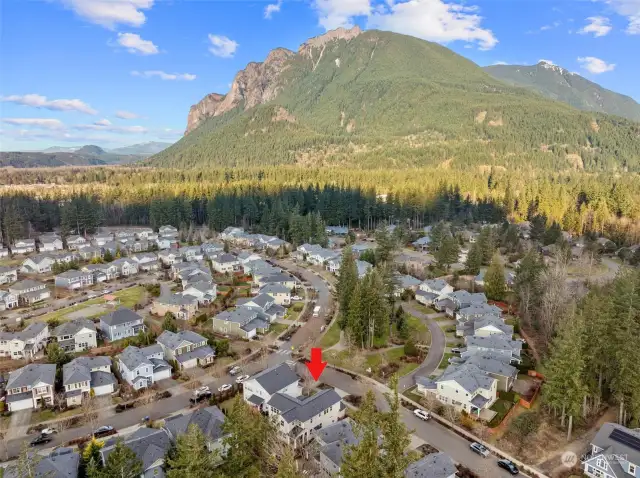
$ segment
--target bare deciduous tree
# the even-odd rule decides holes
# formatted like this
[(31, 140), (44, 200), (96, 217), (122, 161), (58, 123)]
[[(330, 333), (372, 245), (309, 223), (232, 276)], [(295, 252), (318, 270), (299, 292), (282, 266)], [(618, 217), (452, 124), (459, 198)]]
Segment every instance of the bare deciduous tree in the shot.
[(99, 413), (97, 409), (95, 397), (90, 394), (82, 398), (83, 399), (81, 407), (83, 419), (86, 424), (91, 428), (91, 432), (93, 433), (97, 427), (99, 417)]

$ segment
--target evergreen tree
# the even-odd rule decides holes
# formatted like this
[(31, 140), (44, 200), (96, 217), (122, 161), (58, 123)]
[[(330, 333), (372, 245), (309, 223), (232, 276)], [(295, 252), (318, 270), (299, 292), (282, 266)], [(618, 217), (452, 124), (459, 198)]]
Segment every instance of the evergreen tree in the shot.
[(24, 221), (15, 203), (12, 203), (4, 208), (4, 210), (0, 210), (2, 213), (0, 216), (0, 224), (4, 240), (7, 245), (11, 245), (18, 239), (22, 237), (24, 230)]
[(458, 260), (460, 249), (458, 242), (453, 236), (448, 235), (444, 237), (439, 247), (434, 256), (439, 266), (448, 270), (452, 264), (456, 263)]
[(391, 261), (394, 253), (398, 246), (398, 243), (396, 238), (385, 226), (376, 231), (375, 235), (376, 239), (375, 260), (376, 264)]
[(286, 447), (282, 455), (278, 457), (278, 461), (277, 472), (274, 478), (301, 478), (302, 474), (298, 473), (295, 458), (293, 453), (290, 447)]
[(530, 236), (531, 240), (539, 242), (542, 242), (546, 231), (546, 225), (547, 217), (540, 215), (536, 215), (531, 219)]
[(359, 410), (354, 413), (354, 422), (353, 427), (355, 436), (359, 438), (360, 442), (356, 445), (347, 446), (343, 452), (343, 457), (341, 467), (341, 477), (346, 478), (381, 477), (384, 476), (384, 470), (380, 456), (380, 449), (378, 445), (378, 439), (380, 432), (379, 416), (375, 404), (375, 397), (372, 391), (368, 391), (363, 401)]
[(339, 308), (340, 317), (339, 322), (341, 328), (345, 327), (349, 313), (349, 307), (351, 299), (354, 294), (358, 280), (358, 273), (355, 260), (350, 245), (343, 250), (341, 263), (335, 289), (335, 293)]
[(115, 259), (114, 258), (110, 250), (108, 249), (106, 249), (104, 253), (103, 258), (104, 262), (107, 263), (111, 262)]
[(485, 291), (487, 298), (499, 301), (505, 299), (506, 289), (505, 274), (503, 265), (498, 254), (495, 254), (485, 274), (484, 280), (485, 286)]
[(206, 477), (210, 478), (215, 476), (219, 458), (218, 453), (208, 451), (206, 438), (200, 428), (194, 424), (190, 424), (186, 433), (178, 435), (175, 446), (170, 452), (167, 461), (168, 470), (166, 474), (167, 478), (197, 478)]
[(92, 478), (98, 475), (98, 471), (102, 465), (100, 451), (105, 443), (93, 437), (85, 446), (80, 459), (79, 474), (81, 478)]
[(471, 245), (467, 258), (465, 269), (466, 273), (472, 275), (476, 275), (480, 272), (480, 268), (482, 264), (482, 253), (480, 245), (476, 242)]
[(381, 467), (383, 468), (383, 472), (382, 476), (390, 478), (404, 478), (404, 473), (407, 466), (418, 458), (414, 453), (406, 453), (411, 443), (410, 433), (403, 421), (400, 415), (401, 406), (398, 391), (398, 376), (394, 374), (391, 378), (390, 382), (391, 394), (386, 394), (386, 399), (389, 406), (389, 411), (381, 414), (380, 426), (381, 430), (382, 440), (381, 448), (383, 451)]
[(143, 465), (141, 461), (137, 456), (134, 451), (123, 444), (122, 440), (118, 440), (113, 450), (108, 455), (104, 467), (96, 470), (91, 478), (139, 478), (143, 473)]
[(178, 327), (177, 326), (175, 317), (173, 313), (169, 312), (167, 312), (164, 316), (163, 322), (162, 325), (162, 330), (169, 331), (175, 333), (179, 332), (178, 331)]

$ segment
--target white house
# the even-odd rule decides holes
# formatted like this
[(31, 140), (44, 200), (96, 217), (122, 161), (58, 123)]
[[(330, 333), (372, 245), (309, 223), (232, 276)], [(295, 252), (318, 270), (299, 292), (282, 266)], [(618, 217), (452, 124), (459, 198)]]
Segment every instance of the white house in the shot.
[(177, 263), (182, 262), (182, 257), (180, 253), (177, 249), (173, 249), (165, 248), (160, 247), (161, 251), (158, 254), (158, 259), (166, 266), (171, 266)]
[(20, 272), (27, 274), (34, 273), (47, 273), (52, 271), (52, 266), (57, 262), (53, 256), (46, 254), (40, 254), (33, 257), (24, 260), (21, 265)]
[(32, 280), (26, 279), (12, 284), (9, 288), (9, 293), (14, 294), (18, 297), (19, 303), (23, 305), (31, 305), (48, 299), (51, 295), (45, 284)]
[(18, 307), (18, 296), (7, 291), (0, 290), (0, 311), (12, 309)]
[(98, 246), (87, 245), (80, 247), (77, 252), (81, 259), (86, 261), (90, 261), (94, 259), (101, 258), (103, 254), (102, 248)]
[(271, 295), (265, 294), (260, 294), (250, 298), (239, 298), (236, 303), (239, 308), (249, 308), (258, 312), (258, 318), (262, 319), (272, 324), (276, 319), (284, 317), (286, 310), (281, 306), (276, 304), (274, 299)]
[(174, 226), (168, 225), (164, 225), (166, 226), (161, 226), (159, 229), (159, 235), (161, 236), (170, 237), (174, 237), (178, 235), (178, 230)]
[(120, 277), (127, 277), (138, 273), (138, 267), (137, 263), (133, 260), (126, 258), (121, 258), (113, 261), (111, 265), (117, 268), (119, 278)]
[(436, 300), (447, 297), (450, 294), (454, 292), (454, 290), (452, 286), (448, 284), (445, 280), (441, 279), (431, 279), (423, 282), (419, 285), (419, 289), (425, 292), (434, 294), (439, 298)]
[(63, 244), (62, 240), (58, 237), (54, 236), (40, 236), (40, 243), (39, 250), (42, 252), (51, 252), (63, 249)]
[(129, 309), (122, 307), (101, 317), (99, 327), (103, 334), (108, 340), (113, 341), (118, 340), (137, 335), (140, 331), (144, 331), (146, 328), (142, 317)]
[(8, 248), (4, 247), (2, 243), (0, 243), (0, 258), (5, 258), (9, 257), (9, 252)]
[(640, 429), (631, 429), (615, 423), (604, 423), (590, 444), (591, 448), (589, 453), (582, 462), (585, 475), (593, 478), (628, 477), (640, 477)]
[(158, 256), (154, 253), (140, 253), (132, 255), (130, 258), (137, 264), (139, 270), (147, 272), (152, 271), (158, 270), (159, 268)]
[(134, 389), (138, 390), (149, 387), (160, 380), (166, 379), (171, 377), (171, 366), (163, 359), (164, 355), (163, 349), (160, 345), (156, 344), (148, 347), (141, 348), (130, 346), (124, 349), (118, 357), (118, 368), (123, 379), (129, 383)]
[(266, 294), (270, 296), (274, 299), (275, 304), (283, 306), (287, 306), (291, 304), (291, 289), (281, 284), (274, 283), (264, 285), (259, 291), (259, 294)]
[(97, 283), (112, 280), (118, 278), (118, 268), (110, 263), (105, 264), (90, 264), (85, 266), (81, 268), (81, 271), (91, 273), (94, 277), (94, 282)]
[(298, 285), (298, 281), (294, 277), (287, 274), (281, 273), (278, 273), (265, 276), (254, 276), (254, 281), (260, 288), (267, 284), (279, 284), (292, 289)]
[(212, 317), (213, 330), (219, 333), (237, 336), (247, 339), (254, 337), (259, 333), (266, 333), (269, 328), (269, 322), (259, 317), (260, 311), (247, 307), (239, 307), (232, 310), (226, 310)]
[(38, 352), (45, 348), (49, 334), (47, 323), (35, 322), (30, 324), (23, 330), (16, 332), (0, 332), (0, 356), (7, 357), (18, 360), (19, 359), (33, 360)]
[(189, 283), (184, 289), (182, 293), (184, 295), (195, 297), (200, 305), (208, 305), (216, 299), (217, 293), (217, 287), (215, 283), (207, 281), (199, 281), (197, 282)]
[(461, 354), (461, 358), (465, 359), (477, 354), (484, 355), (488, 354), (494, 357), (502, 360), (508, 363), (519, 363), (521, 359), (522, 342), (512, 340), (511, 337), (504, 334), (494, 334), (486, 336), (469, 336), (465, 337), (466, 350)]
[(152, 228), (148, 228), (142, 227), (144, 228), (139, 228), (135, 230), (135, 234), (138, 239), (144, 239), (149, 240), (152, 238), (157, 237), (157, 235), (153, 230)]
[(281, 363), (264, 370), (253, 376), (244, 382), (243, 387), (243, 399), (250, 405), (258, 407), (262, 410), (264, 404), (270, 401), (273, 396), (277, 393), (283, 393), (292, 396), (297, 396), (301, 394), (302, 390), (299, 382), (299, 378), (293, 370), (285, 363)]
[(55, 286), (71, 290), (79, 289), (89, 287), (94, 284), (94, 276), (91, 272), (74, 270), (70, 270), (55, 276)]
[(6, 399), (8, 410), (12, 412), (31, 408), (36, 409), (41, 408), (43, 404), (50, 406), (54, 404), (54, 389), (56, 369), (56, 364), (29, 364), (17, 370), (10, 372), (8, 381), (6, 387), (7, 394)]
[(175, 360), (181, 369), (188, 369), (211, 364), (214, 360), (215, 354), (214, 350), (209, 346), (206, 338), (190, 330), (185, 330), (175, 333), (165, 330), (157, 339), (157, 343), (161, 346), (164, 353), (164, 358), (169, 361)]
[(81, 405), (84, 398), (88, 396), (92, 390), (95, 397), (113, 394), (116, 389), (117, 381), (115, 377), (111, 372), (111, 368), (112, 362), (110, 357), (100, 356), (83, 356), (75, 359), (63, 366), (63, 384), (67, 406), (74, 406)]
[(17, 239), (11, 248), (11, 252), (14, 254), (25, 254), (35, 252), (36, 248), (35, 241), (34, 239)]
[(97, 347), (97, 335), (96, 326), (92, 320), (81, 318), (62, 323), (53, 330), (51, 335), (56, 338), (60, 347), (67, 352), (82, 352)]
[(212, 266), (215, 271), (219, 273), (232, 273), (240, 270), (240, 262), (237, 257), (231, 254), (223, 254), (212, 259)]
[(0, 285), (13, 283), (13, 282), (17, 281), (18, 275), (17, 269), (14, 267), (0, 266)]
[(200, 261), (204, 259), (204, 254), (199, 246), (188, 246), (180, 249), (180, 253), (181, 253), (184, 260), (190, 262), (196, 261)]
[(71, 235), (66, 237), (67, 247), (71, 250), (77, 250), (84, 247), (90, 243), (83, 236), (79, 235)]
[(96, 246), (100, 246), (101, 247), (110, 242), (114, 240), (114, 235), (110, 233), (98, 233), (93, 236), (93, 241)]

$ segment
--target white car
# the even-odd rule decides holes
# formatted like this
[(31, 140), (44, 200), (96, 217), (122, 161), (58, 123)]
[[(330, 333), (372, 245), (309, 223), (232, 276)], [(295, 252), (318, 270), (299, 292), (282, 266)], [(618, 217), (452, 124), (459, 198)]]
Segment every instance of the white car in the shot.
[(420, 419), (425, 421), (429, 420), (430, 416), (429, 413), (424, 411), (420, 409), (415, 409), (414, 411), (414, 415)]
[(234, 367), (230, 369), (228, 373), (233, 376), (237, 374), (241, 370), (239, 366), (234, 366)]
[(249, 375), (242, 375), (236, 378), (236, 383), (240, 384), (241, 383), (242, 383), (248, 379), (249, 379)]
[(232, 385), (230, 384), (225, 384), (221, 386), (218, 389), (219, 392), (224, 392), (231, 389), (232, 387)]
[(209, 386), (202, 386), (195, 390), (194, 394), (201, 394), (210, 392), (210, 390)]
[(58, 432), (53, 428), (44, 428), (41, 432), (42, 435), (50, 435)]
[(295, 301), (299, 301), (303, 299), (299, 296), (294, 296), (290, 298), (292, 299), (290, 300)]

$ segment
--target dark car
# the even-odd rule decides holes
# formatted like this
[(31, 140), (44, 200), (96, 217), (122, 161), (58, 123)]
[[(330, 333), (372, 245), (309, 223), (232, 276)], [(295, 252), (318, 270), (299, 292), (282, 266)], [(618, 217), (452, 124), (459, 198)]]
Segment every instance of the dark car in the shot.
[(498, 465), (498, 466), (506, 470), (512, 475), (518, 475), (519, 471), (517, 467), (514, 463), (509, 460), (503, 459), (497, 461)]
[(48, 443), (52, 441), (52, 437), (48, 435), (41, 434), (35, 438), (30, 442), (30, 446), (35, 446)]
[(94, 431), (94, 437), (97, 438), (108, 436), (112, 435), (116, 433), (115, 429), (111, 426), (106, 425), (108, 426), (102, 426), (98, 428)]

